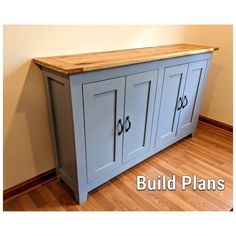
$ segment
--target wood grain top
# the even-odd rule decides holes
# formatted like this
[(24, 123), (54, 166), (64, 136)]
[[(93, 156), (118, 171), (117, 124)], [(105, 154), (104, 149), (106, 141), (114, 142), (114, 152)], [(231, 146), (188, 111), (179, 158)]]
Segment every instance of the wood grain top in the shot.
[(124, 50), (111, 51), (88, 53), (71, 55), (48, 57), (38, 58), (34, 58), (33, 61), (35, 63), (42, 66), (64, 74), (68, 74), (81, 73), (96, 70), (109, 68), (114, 67), (151, 61), (164, 59), (183, 56), (197, 54), (206, 52), (210, 52), (220, 49), (217, 47), (205, 46), (185, 44), (177, 44), (173, 45), (169, 45), (153, 47), (140, 48)]

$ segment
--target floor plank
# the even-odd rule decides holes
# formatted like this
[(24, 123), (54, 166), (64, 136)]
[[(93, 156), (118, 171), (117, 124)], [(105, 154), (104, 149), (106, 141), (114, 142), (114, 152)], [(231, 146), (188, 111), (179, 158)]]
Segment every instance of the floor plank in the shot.
[[(3, 207), (4, 211), (229, 211), (233, 206), (233, 134), (229, 132), (201, 122), (199, 122), (196, 136), (192, 138), (187, 138), (175, 144), (150, 158), (118, 176), (99, 187), (89, 193), (87, 202), (79, 206), (75, 201), (73, 193), (64, 183), (60, 183), (54, 180), (17, 196), (9, 199), (4, 202)], [(152, 179), (157, 178), (158, 175), (166, 175), (167, 179), (176, 174), (177, 182), (177, 191), (147, 191), (149, 190), (139, 191), (136, 190), (136, 175), (142, 175)], [(192, 176), (195, 174), (198, 178), (209, 179), (225, 179), (225, 191), (194, 191), (191, 187), (182, 192), (181, 187), (181, 176), (186, 175)]]

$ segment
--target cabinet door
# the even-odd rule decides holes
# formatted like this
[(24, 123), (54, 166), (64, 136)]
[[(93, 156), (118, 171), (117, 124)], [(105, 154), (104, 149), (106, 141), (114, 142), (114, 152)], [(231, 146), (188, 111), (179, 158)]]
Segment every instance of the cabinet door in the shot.
[(122, 148), (122, 134), (118, 135), (121, 127), (118, 123), (123, 123), (124, 99), (125, 77), (119, 78), (83, 85), (84, 100), (85, 122), (86, 149), (88, 181), (90, 182), (110, 172), (121, 164)]
[(134, 74), (126, 77), (126, 87), (125, 104), (124, 127), (124, 137), (123, 158), (123, 162), (126, 162), (136, 157), (141, 155), (149, 150), (151, 133), (152, 121), (154, 105), (155, 94), (158, 72), (157, 70)]
[(194, 126), (198, 119), (200, 106), (202, 95), (203, 89), (205, 82), (205, 72), (207, 64), (207, 60), (203, 60), (205, 61), (199, 61), (191, 63), (189, 65), (185, 87), (183, 97), (183, 107), (181, 110), (180, 118), (179, 122), (178, 135), (183, 136), (190, 134), (193, 130)]
[(160, 94), (157, 93), (156, 98), (156, 109), (159, 113), (157, 124), (157, 130), (155, 143), (155, 147), (159, 149), (165, 148), (172, 139), (176, 136), (181, 104), (180, 99), (182, 96), (187, 72), (188, 64), (181, 65), (165, 68), (164, 74), (163, 83), (158, 84), (158, 86), (162, 86), (162, 89), (156, 89), (162, 93)]

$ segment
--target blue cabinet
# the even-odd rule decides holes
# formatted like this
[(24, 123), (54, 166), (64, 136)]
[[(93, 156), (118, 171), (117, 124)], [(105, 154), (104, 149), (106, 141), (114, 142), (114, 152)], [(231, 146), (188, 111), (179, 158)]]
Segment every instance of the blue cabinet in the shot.
[(57, 164), (57, 175), (62, 179), (72, 188), (79, 203), (86, 201), (88, 192), (135, 165), (141, 162), (181, 139), (195, 133), (205, 84), (212, 54), (212, 52), (140, 63), (67, 75), (63, 75), (46, 68), (43, 68), (51, 114)]
[(200, 110), (201, 101), (203, 96), (203, 90), (205, 83), (205, 76), (207, 65), (207, 60), (202, 60), (204, 61), (200, 61), (194, 62), (189, 64), (188, 70), (187, 77), (184, 87), (184, 92), (182, 95), (182, 102), (183, 102), (180, 115), (178, 129), (178, 134), (181, 138), (189, 134), (195, 127), (196, 126)]
[(164, 75), (159, 86), (162, 87), (156, 90), (161, 91), (156, 94), (156, 104), (155, 113), (158, 117), (156, 123), (154, 147), (157, 151), (165, 148), (174, 142), (190, 134), (193, 134), (196, 127), (197, 122), (200, 110), (200, 106), (203, 93), (203, 88), (205, 84), (205, 74), (207, 66), (207, 60), (202, 60), (200, 61), (164, 68)]
[(156, 86), (158, 79), (158, 70), (146, 72), (130, 75), (126, 77), (125, 109), (124, 118), (124, 136), (123, 159), (123, 163), (133, 159), (134, 158), (144, 154), (149, 151), (150, 145), (152, 122), (153, 115), (154, 109), (154, 103)]
[(100, 177), (110, 173), (119, 166), (124, 163), (147, 152), (150, 148), (151, 128), (154, 105), (155, 94), (158, 70), (150, 71), (107, 80), (83, 85), (84, 112), (85, 120), (85, 133), (87, 169), (88, 182), (92, 182)]
[(164, 148), (172, 139), (174, 139), (177, 133), (178, 123), (179, 117), (181, 110), (182, 101), (182, 97), (184, 89), (184, 86), (186, 79), (188, 64), (174, 66), (165, 68), (162, 83), (158, 83), (162, 88), (161, 93), (156, 95), (156, 99), (158, 104), (156, 109), (159, 110), (159, 114), (158, 121), (156, 125), (157, 127), (155, 143), (155, 148), (160, 149)]
[(122, 152), (122, 136), (120, 133), (123, 123), (124, 95), (125, 77), (119, 78), (83, 85), (84, 103), (85, 127), (85, 136), (87, 160), (87, 169), (88, 183), (111, 171), (121, 164)]

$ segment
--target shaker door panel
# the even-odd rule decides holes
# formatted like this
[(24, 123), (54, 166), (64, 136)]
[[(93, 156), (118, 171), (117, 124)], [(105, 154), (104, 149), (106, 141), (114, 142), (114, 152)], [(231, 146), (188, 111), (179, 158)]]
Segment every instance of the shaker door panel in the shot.
[(126, 162), (136, 157), (141, 155), (149, 150), (150, 144), (151, 133), (153, 112), (156, 87), (158, 73), (157, 69), (153, 71), (150, 71), (131, 75), (126, 77), (126, 87), (125, 104), (124, 127), (124, 137), (123, 158), (123, 162)]
[(87, 163), (88, 181), (90, 182), (108, 173), (121, 164), (122, 148), (122, 134), (118, 136), (118, 121), (119, 119), (123, 120), (124, 92), (125, 82), (125, 77), (114, 79), (83, 85), (84, 101), (85, 119), (86, 147)]
[(157, 123), (157, 130), (156, 134), (155, 147), (159, 149), (164, 148), (166, 144), (176, 136), (179, 116), (181, 109), (177, 109), (181, 106), (180, 98), (182, 97), (188, 66), (188, 64), (181, 65), (165, 68), (164, 75), (163, 83), (161, 84), (162, 88), (161, 95), (157, 93), (156, 100), (160, 99), (159, 103), (156, 103), (160, 105), (155, 109), (159, 110), (159, 115)]
[(200, 61), (194, 62), (189, 64), (189, 66), (185, 87), (183, 97), (183, 107), (181, 110), (178, 132), (181, 135), (190, 134), (194, 126), (198, 119), (198, 112), (197, 112), (200, 105), (200, 100), (202, 96), (199, 96), (201, 91), (203, 91), (205, 72), (207, 65), (207, 60), (203, 60), (205, 61)]

